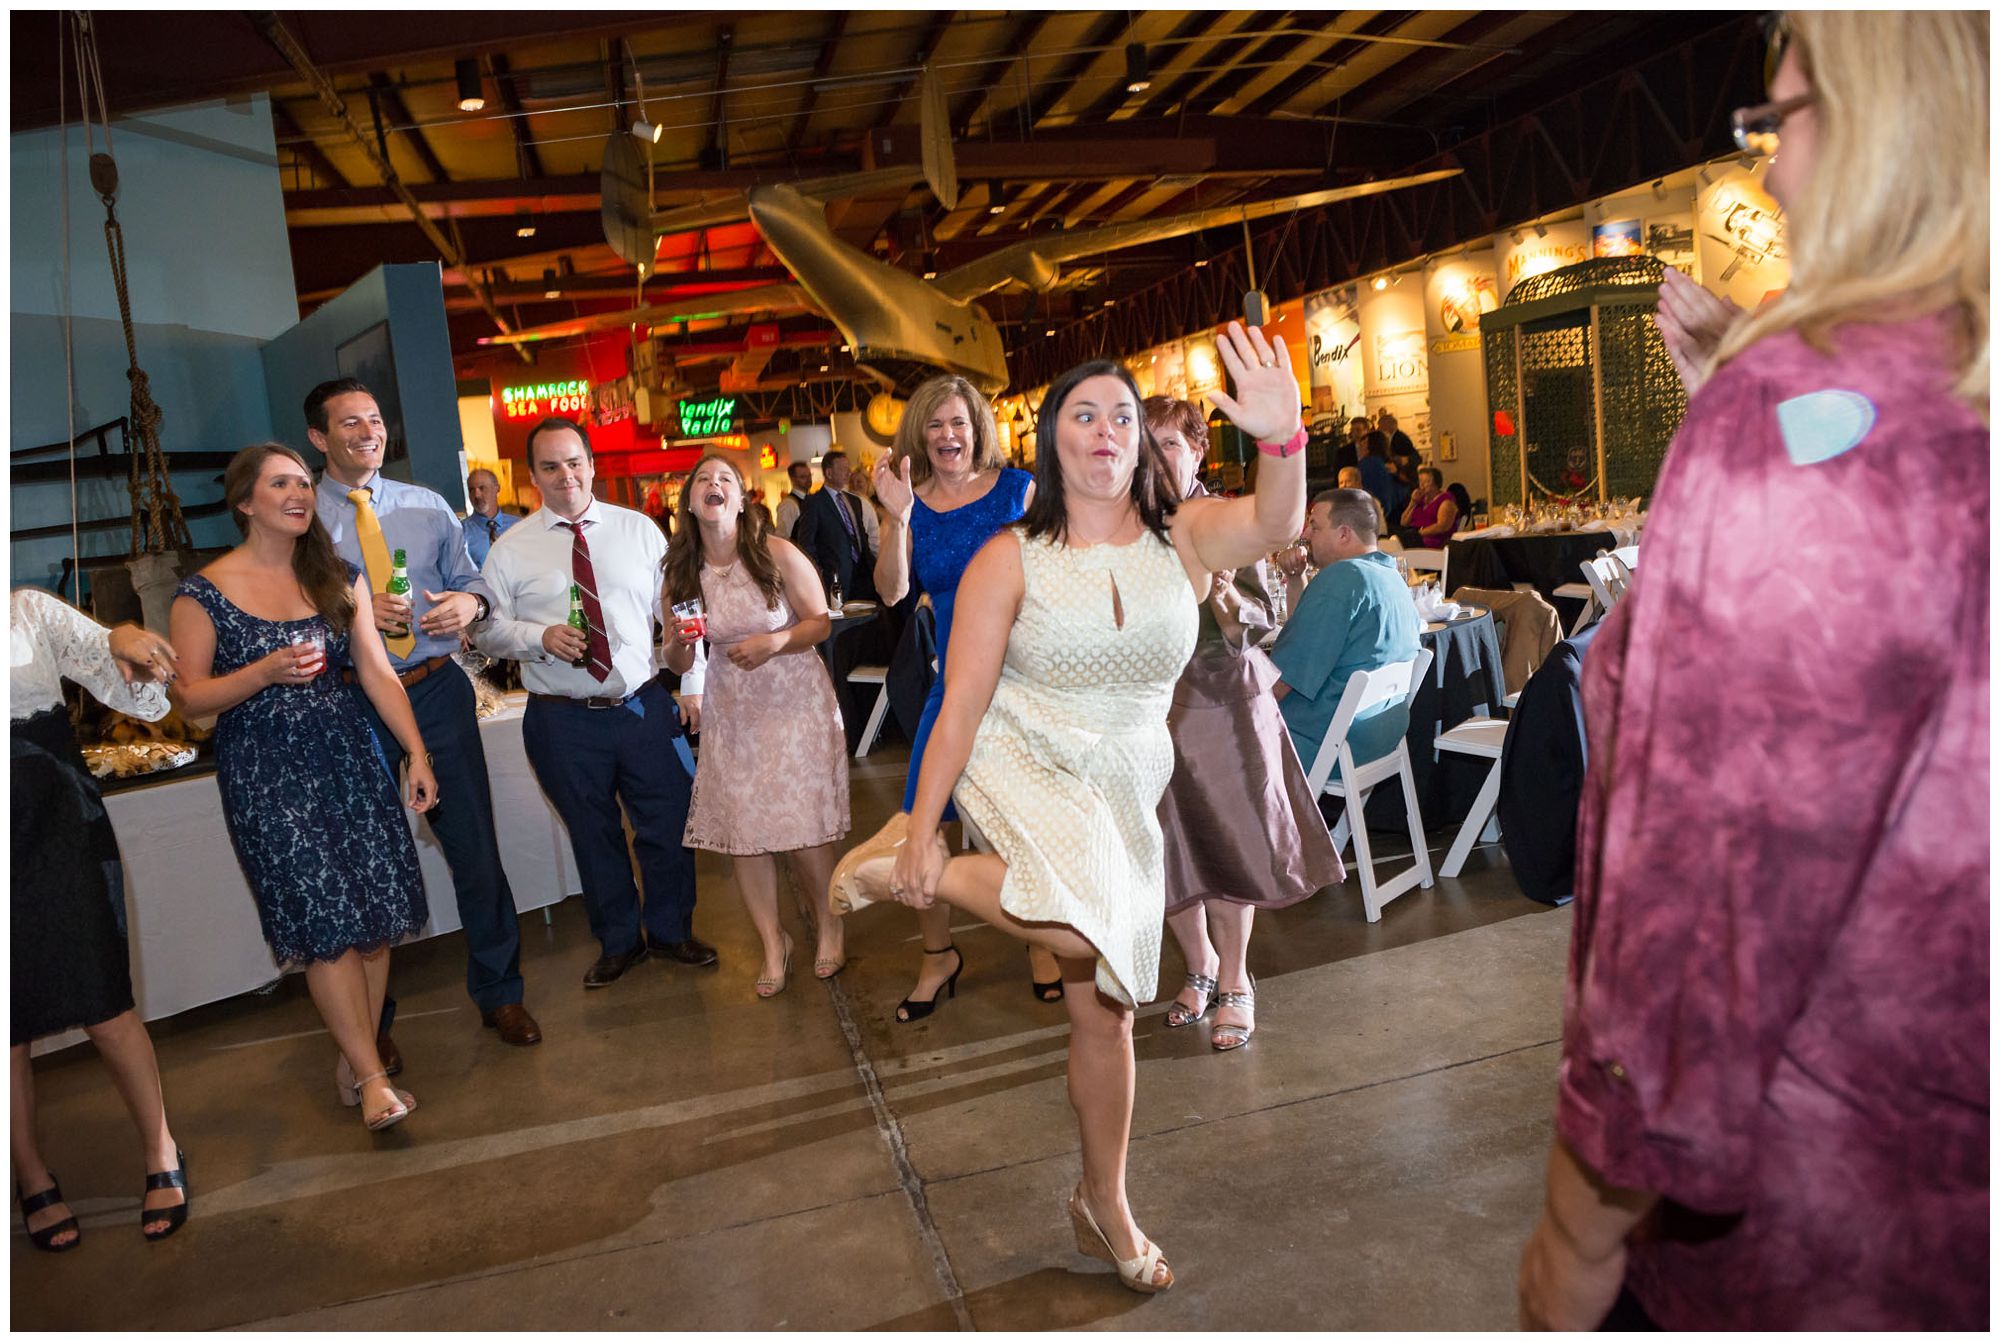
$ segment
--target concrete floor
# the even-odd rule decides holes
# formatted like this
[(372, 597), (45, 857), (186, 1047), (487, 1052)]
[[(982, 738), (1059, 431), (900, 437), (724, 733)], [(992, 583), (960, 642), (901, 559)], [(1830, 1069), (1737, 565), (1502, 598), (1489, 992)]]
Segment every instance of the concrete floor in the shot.
[[(195, 1211), (174, 1240), (147, 1246), (135, 1226), (142, 1171), (130, 1124), (87, 1044), (38, 1063), (44, 1148), (86, 1230), (82, 1248), (59, 1258), (33, 1252), (14, 1221), (11, 1322), (15, 1328), (550, 1329), (1512, 1328), (1516, 1255), (1536, 1212), (1547, 1143), (1569, 918), (1520, 897), (1496, 845), (1476, 852), (1464, 877), (1405, 895), (1368, 926), (1355, 882), (1259, 920), (1250, 959), (1259, 984), (1257, 1036), (1241, 1053), (1212, 1053), (1204, 1027), (1169, 1032), (1160, 1018), (1184, 969), (1169, 935), (1159, 1001), (1141, 1011), (1130, 1190), (1139, 1223), (1162, 1245), (1180, 1281), (1171, 1293), (1141, 1298), (1074, 1250), (1062, 1203), (1080, 1168), (1064, 1086), (1065, 1015), (1032, 999), (1021, 947), (983, 925), (957, 933), (968, 963), (957, 998), (916, 1026), (892, 1020), (916, 961), (915, 923), (898, 909), (865, 910), (850, 922), (848, 971), (828, 985), (803, 972), (773, 1001), (754, 999), (755, 940), (720, 859), (702, 856), (697, 930), (721, 949), (719, 970), (646, 962), (608, 989), (585, 993), (579, 980), (596, 953), (578, 899), (524, 920), (523, 968), (545, 1043), (513, 1050), (482, 1029), (463, 991), (462, 943), (455, 935), (396, 952), (397, 1038), (421, 1111), (389, 1134), (370, 1136), (332, 1094), (333, 1050), (296, 975), (270, 993), (223, 1002), (154, 1026), (174, 1127), (188, 1154)], [(900, 796), (904, 754), (892, 749), (855, 766), (856, 835), (873, 832)], [(786, 917), (809, 965), (811, 937), (791, 908)]]

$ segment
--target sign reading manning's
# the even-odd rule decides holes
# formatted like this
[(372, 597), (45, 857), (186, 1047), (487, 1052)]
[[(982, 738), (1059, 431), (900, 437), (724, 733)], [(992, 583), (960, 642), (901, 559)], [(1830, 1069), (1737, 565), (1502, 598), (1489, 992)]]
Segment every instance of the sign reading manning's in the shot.
[(590, 390), (588, 382), (583, 379), (558, 382), (503, 387), (501, 391), (502, 413), (509, 420), (544, 417), (550, 415), (576, 415), (584, 411), (589, 404)]

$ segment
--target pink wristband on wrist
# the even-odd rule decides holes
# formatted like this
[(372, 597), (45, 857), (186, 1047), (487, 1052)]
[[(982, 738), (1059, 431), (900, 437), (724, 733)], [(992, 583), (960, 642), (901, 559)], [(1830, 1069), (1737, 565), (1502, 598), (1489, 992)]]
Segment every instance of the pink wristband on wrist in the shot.
[(1289, 440), (1282, 444), (1272, 444), (1261, 442), (1257, 443), (1257, 449), (1260, 453), (1281, 458), (1288, 458), (1304, 450), (1308, 440), (1306, 429), (1302, 425)]

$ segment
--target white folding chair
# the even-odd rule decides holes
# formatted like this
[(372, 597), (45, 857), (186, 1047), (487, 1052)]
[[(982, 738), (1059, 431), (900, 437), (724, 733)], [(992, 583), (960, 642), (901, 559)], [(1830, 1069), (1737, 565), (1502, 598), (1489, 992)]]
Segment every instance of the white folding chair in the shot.
[(1402, 557), (1408, 568), (1443, 574), (1446, 568), (1447, 558), (1446, 549), (1417, 548), (1405, 548), (1402, 553)]
[(1628, 573), (1635, 573), (1638, 566), (1639, 546), (1635, 544), (1616, 548), (1609, 552), (1611, 557), (1617, 560)]
[(1565, 583), (1554, 590), (1555, 595), (1582, 599), (1586, 603), (1568, 632), (1568, 636), (1575, 636), (1594, 619), (1609, 611), (1624, 594), (1628, 573), (1625, 566), (1610, 554), (1602, 552), (1597, 556), (1581, 561), (1579, 566), (1586, 583)]
[(1451, 752), (1490, 759), (1491, 765), (1470, 809), (1439, 870), (1443, 877), (1458, 877), (1475, 843), (1498, 841), (1500, 833), (1496, 810), (1500, 782), (1502, 750), (1509, 723), (1503, 720), (1479, 717), (1464, 722), (1437, 736), (1435, 744), (1440, 752)]
[[(1315, 796), (1323, 793), (1343, 798), (1344, 814), (1331, 833), (1337, 851), (1343, 851), (1352, 837), (1367, 922), (1379, 922), (1381, 907), (1414, 886), (1430, 888), (1434, 882), (1406, 739), (1399, 739), (1393, 751), (1364, 765), (1356, 762), (1347, 738), (1354, 719), (1364, 709), (1399, 699), (1407, 710), (1421, 685), (1433, 658), (1429, 649), (1421, 649), (1413, 660), (1368, 671), (1356, 671), (1349, 679), (1307, 778)], [(1380, 885), (1376, 880), (1364, 813), (1369, 792), (1392, 777), (1400, 779), (1414, 859), (1412, 866)]]
[(857, 683), (875, 683), (880, 687), (854, 754), (855, 759), (865, 758), (876, 741), (884, 723), (889, 704), (886, 682), (888, 667), (884, 665), (857, 665), (850, 672), (847, 678), (850, 685)]

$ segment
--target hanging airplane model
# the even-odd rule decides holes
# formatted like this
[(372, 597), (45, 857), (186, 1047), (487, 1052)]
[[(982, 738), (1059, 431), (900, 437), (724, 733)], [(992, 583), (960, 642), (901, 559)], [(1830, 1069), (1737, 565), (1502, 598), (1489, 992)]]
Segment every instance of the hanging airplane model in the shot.
[(623, 258), (645, 271), (651, 264), (659, 235), (748, 219), (798, 283), (763, 286), (563, 321), (485, 338), (481, 343), (518, 345), (643, 324), (654, 326), (737, 313), (817, 309), (839, 329), (857, 364), (892, 391), (905, 390), (937, 371), (957, 373), (989, 396), (1006, 388), (1009, 377), (1000, 329), (974, 300), (1014, 282), (1044, 294), (1057, 284), (1061, 265), (1081, 258), (1289, 212), (1409, 188), (1459, 175), (1450, 169), (1169, 216), (1023, 239), (926, 281), (837, 237), (825, 219), (827, 199), (927, 181), (948, 208), (956, 202), (957, 186), (947, 139), (938, 154), (926, 143), (925, 169), (891, 168), (787, 185), (759, 185), (737, 197), (641, 216), (644, 169), (629, 137), (614, 136), (606, 151), (604, 209), (607, 239)]

